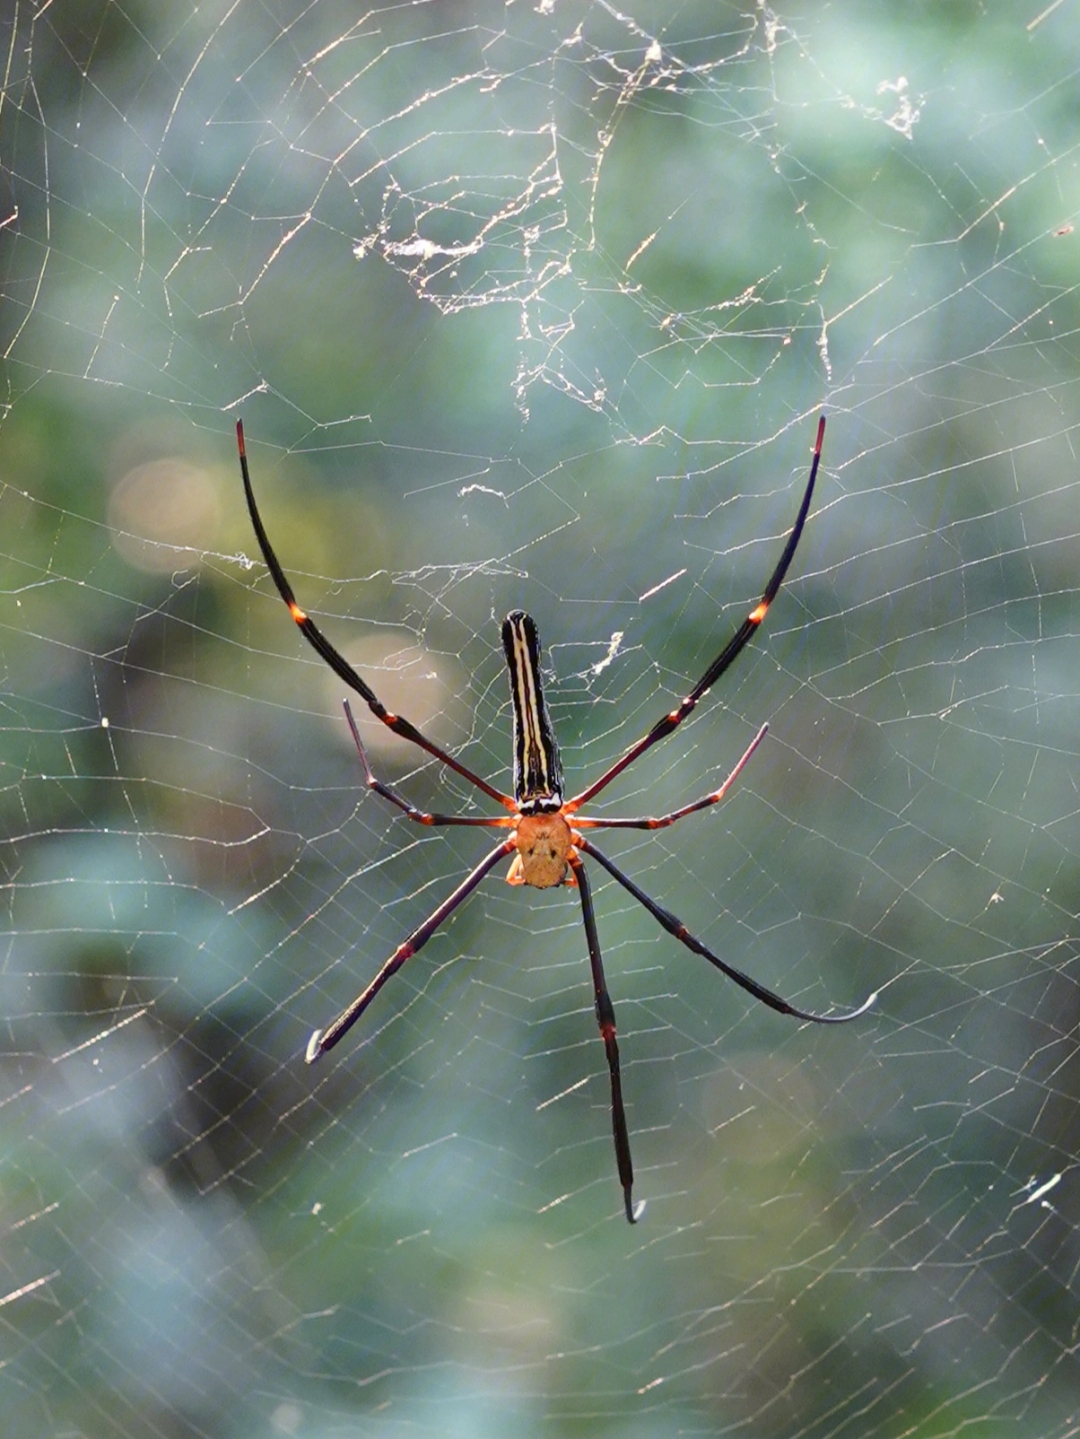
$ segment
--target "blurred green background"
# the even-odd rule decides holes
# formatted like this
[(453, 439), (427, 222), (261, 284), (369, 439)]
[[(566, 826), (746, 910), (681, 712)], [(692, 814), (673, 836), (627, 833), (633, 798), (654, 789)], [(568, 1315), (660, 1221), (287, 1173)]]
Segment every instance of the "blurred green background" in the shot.
[[(300, 1435), (655, 1436), (1066, 1436), (1077, 1429), (1078, 1187), (1078, 313), (1080, 42), (1075, 5), (636, 5), (161, 3), (17, 4), (0, 22), (6, 76), (0, 94), (0, 610), (3, 818), (0, 1398), (4, 1438)], [(849, 1028), (815, 1030), (766, 1011), (672, 941), (596, 869), (597, 914), (619, 1030), (642, 1225), (623, 1221), (579, 909), (572, 894), (511, 890), (494, 876), (386, 989), (356, 1035), (311, 1070), (303, 1047), (484, 852), (482, 835), (417, 829), (363, 789), (334, 676), (307, 650), (267, 578), (243, 504), (232, 426), (241, 414), (264, 518), (301, 601), (386, 700), (499, 787), (509, 785), (509, 714), (497, 623), (514, 606), (537, 616), (570, 790), (598, 774), (687, 690), (759, 594), (794, 517), (820, 410), (830, 419), (813, 516), (765, 630), (690, 723), (604, 793), (606, 813), (662, 813), (717, 785), (763, 720), (771, 732), (727, 803), (661, 833), (610, 835), (603, 848), (725, 958), (806, 1007), (849, 1006), (878, 989), (876, 1010)], [(363, 720), (378, 773), (423, 808), (485, 813), (469, 786)]]

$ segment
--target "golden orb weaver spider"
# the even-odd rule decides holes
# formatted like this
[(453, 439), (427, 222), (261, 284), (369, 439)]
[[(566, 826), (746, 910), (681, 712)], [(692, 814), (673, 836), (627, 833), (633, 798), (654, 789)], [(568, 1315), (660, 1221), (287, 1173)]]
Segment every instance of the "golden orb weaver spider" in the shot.
[(761, 598), (691, 691), (592, 783), (570, 799), (564, 799), (561, 762), (541, 682), (539, 634), (532, 618), (521, 610), (511, 611), (502, 625), (502, 639), (510, 680), (513, 720), (513, 797), (505, 795), (427, 738), (404, 717), (389, 712), (368, 685), (300, 607), (272, 547), (254, 499), (241, 420), (236, 427), (241, 473), (252, 525), (275, 586), (305, 638), (348, 687), (361, 696), (373, 714), (395, 734), (436, 757), (509, 812), (505, 817), (469, 817), (423, 812), (374, 775), (347, 698), (343, 705), (369, 788), (421, 825), (501, 828), (511, 831), (395, 950), (356, 999), (325, 1028), (312, 1033), (305, 1059), (311, 1064), (339, 1042), (363, 1014), (385, 983), (421, 948), (503, 857), (513, 855), (506, 882), (544, 888), (565, 885), (578, 890), (594, 987), (595, 1012), (609, 1067), (614, 1146), (626, 1217), (633, 1225), (640, 1217), (645, 1203), (634, 1204), (632, 1159), (622, 1093), (614, 1011), (604, 973), (589, 879), (581, 855), (588, 855), (646, 909), (662, 928), (761, 1002), (780, 1012), (813, 1023), (844, 1023), (859, 1017), (876, 1001), (876, 992), (854, 1011), (819, 1014), (795, 1006), (711, 952), (675, 915), (663, 908), (585, 837), (584, 829), (660, 829), (722, 801), (769, 728), (763, 724), (720, 788), (661, 817), (586, 818), (578, 811), (655, 744), (675, 730), (734, 661), (763, 620), (786, 575), (807, 519), (820, 460), (826, 422), (820, 417), (810, 472), (793, 529)]

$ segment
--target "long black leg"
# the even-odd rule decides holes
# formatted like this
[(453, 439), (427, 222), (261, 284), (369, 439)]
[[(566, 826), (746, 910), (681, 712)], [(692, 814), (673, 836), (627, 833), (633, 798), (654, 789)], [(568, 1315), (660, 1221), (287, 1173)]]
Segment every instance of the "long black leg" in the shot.
[(372, 769), (357, 726), (349, 701), (344, 699), (344, 708), (347, 720), (364, 769), (368, 787), (404, 812), (410, 820), (428, 826), (512, 827), (515, 821), (508, 817), (468, 817), (426, 812), (419, 809), (401, 796), (391, 787), (376, 777)]
[(801, 536), (809, 510), (819, 465), (825, 428), (825, 415), (820, 418), (809, 478), (795, 522), (779, 561), (759, 601), (696, 685), (674, 710), (662, 717), (651, 730), (595, 781), (566, 804), (565, 813), (571, 814), (602, 790), (642, 754), (677, 728), (695, 708), (698, 702), (733, 662), (761, 624), (784, 579)]
[(398, 736), (413, 743), (448, 766), (505, 808), (514, 810), (514, 801), (494, 788), (479, 776), (423, 736), (419, 730), (405, 718), (388, 711), (365, 681), (322, 633), (311, 619), (298, 605), (295, 595), (270, 543), (255, 501), (247, 462), (242, 421), (238, 420), (236, 427), (239, 456), (246, 499), (252, 524), (266, 563), (278, 591), (307, 641), (348, 686), (361, 696), (375, 716)]
[(415, 955), (448, 917), (468, 896), (499, 861), (514, 848), (513, 839), (502, 842), (481, 861), (452, 893), (398, 947), (386, 961), (362, 993), (324, 1030), (316, 1030), (312, 1035), (305, 1055), (307, 1063), (312, 1063), (337, 1044), (358, 1020), (384, 985), (408, 959)]
[(768, 731), (768, 724), (763, 724), (750, 744), (720, 787), (705, 797), (661, 817), (621, 818), (597, 819), (576, 817), (574, 823), (576, 828), (621, 828), (653, 830), (669, 826), (685, 816), (716, 804), (722, 800)]
[(581, 901), (595, 995), (595, 1012), (601, 1036), (604, 1042), (610, 1076), (612, 1121), (618, 1176), (623, 1189), (626, 1218), (631, 1224), (636, 1223), (645, 1205), (634, 1206), (632, 1198), (633, 1172), (628, 1133), (622, 1094), (615, 1016), (605, 977), (588, 877), (584, 866), (575, 854), (570, 859)]
[(878, 995), (875, 991), (857, 1009), (835, 1014), (822, 1014), (801, 1009), (721, 959), (688, 931), (682, 921), (651, 898), (613, 862), (580, 836), (576, 846), (600, 863), (656, 920), (667, 931), (693, 952), (705, 958), (741, 987), (762, 1002), (777, 1011), (812, 1023), (844, 1023), (859, 1017), (873, 1005)]

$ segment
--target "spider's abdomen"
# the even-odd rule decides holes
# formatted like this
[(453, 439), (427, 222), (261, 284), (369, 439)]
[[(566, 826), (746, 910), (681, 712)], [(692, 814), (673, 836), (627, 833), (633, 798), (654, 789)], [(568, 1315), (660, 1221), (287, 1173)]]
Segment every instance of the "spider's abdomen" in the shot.
[(512, 611), (505, 620), (501, 631), (509, 674), (513, 709), (514, 781), (515, 801), (522, 814), (552, 813), (561, 809), (563, 781), (559, 753), (543, 691), (540, 672), (540, 641), (535, 621), (523, 611)]

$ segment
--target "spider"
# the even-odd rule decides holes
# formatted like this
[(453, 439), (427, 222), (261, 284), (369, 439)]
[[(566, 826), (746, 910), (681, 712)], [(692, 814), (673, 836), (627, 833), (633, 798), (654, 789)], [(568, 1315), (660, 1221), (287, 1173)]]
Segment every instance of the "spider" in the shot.
[(455, 771), (508, 813), (495, 817), (471, 817), (423, 812), (374, 775), (347, 697), (343, 706), (369, 788), (420, 825), (488, 827), (509, 831), (422, 923), (402, 941), (363, 990), (326, 1028), (312, 1033), (305, 1060), (312, 1064), (339, 1042), (358, 1021), (387, 981), (421, 948), (504, 857), (513, 856), (505, 880), (544, 889), (564, 885), (578, 890), (595, 997), (595, 1013), (609, 1068), (614, 1148), (627, 1221), (636, 1224), (645, 1206), (632, 1200), (633, 1170), (621, 1082), (615, 1018), (604, 971), (585, 856), (590, 857), (642, 905), (664, 930), (760, 1001), (783, 1014), (814, 1023), (843, 1023), (861, 1016), (876, 1001), (876, 992), (853, 1011), (821, 1014), (798, 1008), (711, 952), (676, 916), (656, 902), (586, 837), (586, 831), (613, 829), (658, 830), (721, 802), (768, 731), (764, 723), (718, 789), (661, 817), (587, 818), (579, 811), (641, 756), (676, 729), (735, 660), (761, 624), (786, 575), (807, 519), (820, 460), (826, 420), (820, 417), (810, 473), (793, 528), (761, 598), (688, 694), (596, 779), (571, 798), (565, 800), (561, 762), (541, 681), (541, 646), (536, 624), (528, 614), (516, 609), (502, 623), (502, 641), (509, 673), (513, 718), (513, 796), (505, 795), (426, 737), (408, 719), (387, 710), (375, 693), (301, 608), (272, 547), (254, 499), (241, 420), (236, 427), (241, 472), (251, 522), (274, 584), (306, 640), (384, 725)]

